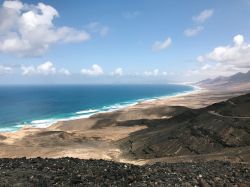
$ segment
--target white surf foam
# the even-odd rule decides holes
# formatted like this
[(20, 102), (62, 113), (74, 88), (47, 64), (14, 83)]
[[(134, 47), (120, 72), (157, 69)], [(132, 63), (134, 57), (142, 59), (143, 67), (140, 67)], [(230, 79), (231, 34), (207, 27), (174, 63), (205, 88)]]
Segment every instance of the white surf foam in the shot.
[(76, 112), (76, 114), (84, 114), (95, 113), (99, 111), (95, 109), (87, 109), (89, 110), (84, 110)]
[(18, 128), (14, 126), (12, 127), (4, 127), (0, 128), (0, 132), (13, 132), (19, 129), (20, 128)]

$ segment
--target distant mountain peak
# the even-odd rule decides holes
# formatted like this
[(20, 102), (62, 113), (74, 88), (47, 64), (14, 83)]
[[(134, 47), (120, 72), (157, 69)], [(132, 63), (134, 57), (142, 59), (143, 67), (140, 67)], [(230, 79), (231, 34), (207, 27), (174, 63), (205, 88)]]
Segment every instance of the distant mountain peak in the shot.
[(249, 71), (245, 73), (239, 72), (231, 76), (226, 77), (222, 76), (217, 77), (213, 79), (211, 79), (211, 78), (200, 81), (196, 83), (197, 85), (206, 87), (223, 86), (227, 86), (240, 84), (245, 83), (250, 83), (250, 69)]

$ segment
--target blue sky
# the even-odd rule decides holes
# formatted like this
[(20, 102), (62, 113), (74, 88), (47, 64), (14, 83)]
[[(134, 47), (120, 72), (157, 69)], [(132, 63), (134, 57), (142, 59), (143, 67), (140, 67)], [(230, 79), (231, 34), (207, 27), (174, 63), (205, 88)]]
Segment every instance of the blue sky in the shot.
[(226, 76), (239, 72), (246, 72), (250, 66), (250, 47), (249, 43), (250, 37), (250, 0), (193, 0), (185, 1), (177, 0), (173, 1), (159, 0), (119, 0), (112, 0), (108, 1), (94, 0), (54, 1), (50, 0), (42, 1), (28, 0), (26, 1), (0, 1), (1, 6), (0, 11), (0, 84), (21, 84), (77, 83), (156, 83), (179, 82), (190, 82), (221, 75)]

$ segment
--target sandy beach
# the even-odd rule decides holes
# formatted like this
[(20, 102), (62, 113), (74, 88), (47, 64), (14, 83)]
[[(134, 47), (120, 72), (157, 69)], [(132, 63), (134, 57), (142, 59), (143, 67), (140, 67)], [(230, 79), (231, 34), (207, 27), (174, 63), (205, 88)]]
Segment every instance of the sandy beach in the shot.
[(138, 120), (155, 119), (167, 119), (183, 111), (186, 107), (194, 109), (204, 107), (217, 102), (223, 101), (229, 98), (249, 92), (245, 86), (244, 91), (237, 91), (240, 89), (232, 88), (230, 90), (220, 91), (204, 88), (188, 93), (162, 99), (145, 101), (132, 106), (111, 112), (103, 113), (99, 113), (87, 118), (68, 121), (64, 121), (58, 122), (47, 128), (39, 128), (25, 127), (16, 132), (6, 132), (0, 134), (0, 147), (1, 145), (0, 157), (6, 157), (10, 158), (19, 157), (47, 157), (52, 158), (67, 157), (65, 156), (86, 159), (102, 159), (141, 164), (148, 162), (147, 160), (131, 160), (123, 156), (122, 151), (118, 143), (122, 139), (127, 137), (132, 133), (147, 128), (147, 126), (142, 124), (137, 124)]

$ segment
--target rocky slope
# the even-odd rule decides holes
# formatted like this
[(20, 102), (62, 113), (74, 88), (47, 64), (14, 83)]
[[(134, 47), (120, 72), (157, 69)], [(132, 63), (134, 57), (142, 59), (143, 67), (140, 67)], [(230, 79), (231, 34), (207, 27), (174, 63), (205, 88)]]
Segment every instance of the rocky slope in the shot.
[[(239, 161), (250, 162), (250, 94), (245, 95), (241, 96), (200, 109), (190, 109), (169, 119), (139, 120), (135, 120), (130, 123), (122, 124), (120, 125), (139, 124), (148, 126), (148, 128), (132, 133), (126, 138), (122, 139), (119, 143), (126, 156), (137, 159), (149, 159), (165, 157), (188, 156), (202, 155), (205, 160), (208, 160), (213, 158), (222, 159), (230, 159), (233, 161)], [(195, 157), (190, 157), (192, 161)]]
[(250, 167), (246, 164), (234, 164), (227, 162), (222, 162), (186, 163), (169, 164), (163, 163), (159, 163), (152, 165), (138, 166), (101, 160), (83, 160), (70, 158), (54, 159), (44, 159), (38, 158), (30, 159), (20, 158), (18, 159), (0, 159), (0, 186), (52, 186), (135, 186), (185, 186), (189, 187), (194, 186), (205, 186), (203, 187), (216, 186), (221, 187), (230, 186), (246, 187), (250, 185)]

